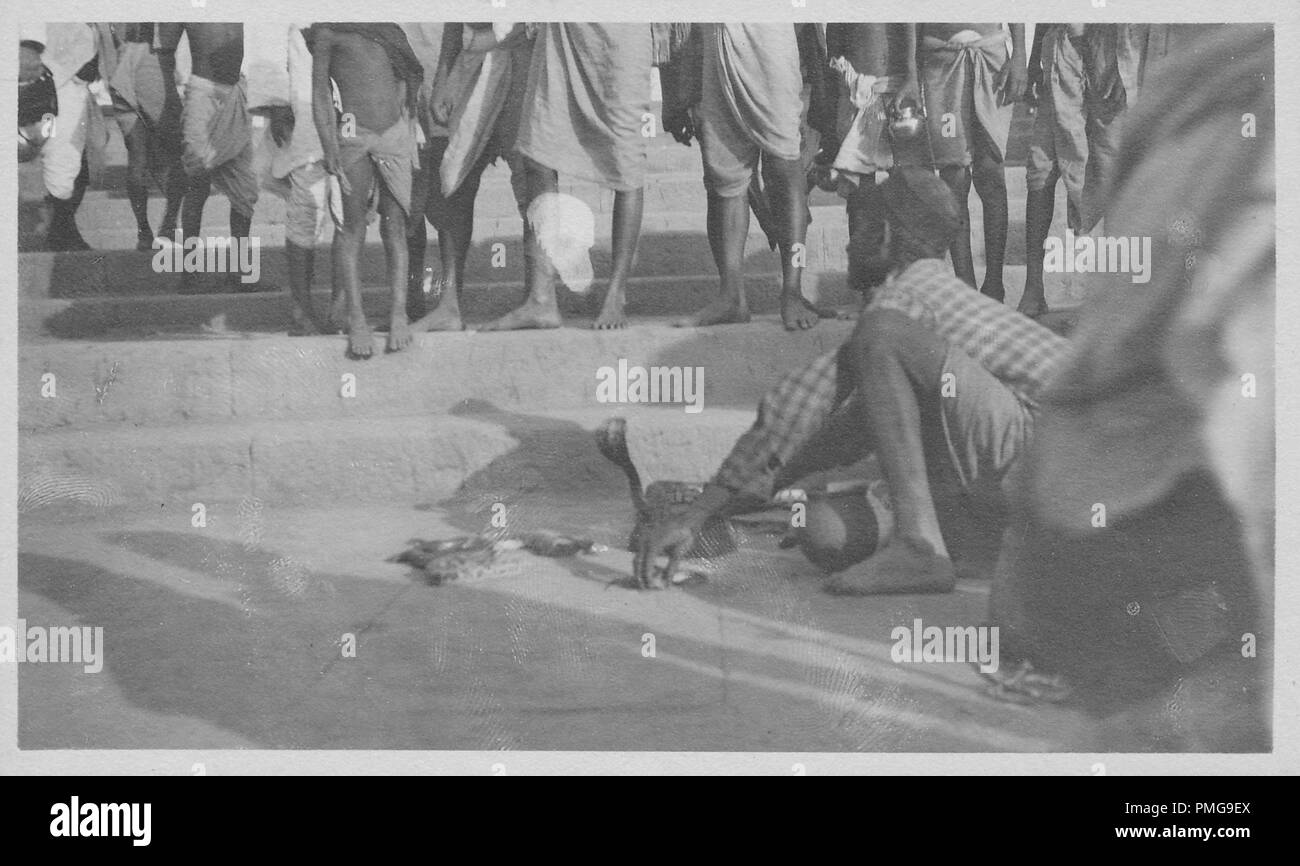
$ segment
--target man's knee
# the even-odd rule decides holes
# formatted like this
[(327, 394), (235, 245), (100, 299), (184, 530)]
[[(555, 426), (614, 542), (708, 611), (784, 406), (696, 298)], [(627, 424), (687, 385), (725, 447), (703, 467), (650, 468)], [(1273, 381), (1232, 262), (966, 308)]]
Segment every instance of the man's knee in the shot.
[(783, 184), (790, 186), (797, 186), (798, 181), (803, 178), (804, 168), (802, 160), (798, 158), (788, 159), (765, 155), (760, 158), (762, 176), (765, 182)]
[[(704, 185), (707, 192), (720, 198), (733, 198), (747, 194), (755, 172), (760, 170), (761, 150), (751, 142), (728, 142), (715, 135), (714, 140), (707, 144), (702, 139), (701, 146)], [(780, 174), (780, 170), (769, 168), (774, 176)]]

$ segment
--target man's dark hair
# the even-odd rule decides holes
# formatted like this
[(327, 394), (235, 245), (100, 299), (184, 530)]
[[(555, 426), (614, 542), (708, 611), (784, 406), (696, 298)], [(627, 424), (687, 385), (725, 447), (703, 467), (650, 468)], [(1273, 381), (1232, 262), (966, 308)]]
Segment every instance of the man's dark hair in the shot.
[(917, 167), (903, 167), (894, 170), (881, 187), (881, 196), (890, 230), (890, 257), (896, 264), (905, 265), (922, 258), (943, 258), (963, 225), (955, 198), (949, 187), (930, 170)]
[(863, 232), (856, 233), (850, 241), (848, 280), (850, 288), (866, 293), (883, 282), (888, 272), (901, 269), (917, 260), (944, 257), (962, 225), (954, 197), (947, 185), (930, 171), (922, 168), (897, 168), (879, 190), (890, 232), (887, 257)]

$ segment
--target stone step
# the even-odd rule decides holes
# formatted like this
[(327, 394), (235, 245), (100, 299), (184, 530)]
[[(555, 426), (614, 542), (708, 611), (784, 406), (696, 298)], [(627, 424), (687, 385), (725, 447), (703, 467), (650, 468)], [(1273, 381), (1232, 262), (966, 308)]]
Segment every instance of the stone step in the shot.
[[(159, 293), (18, 299), (19, 332), (26, 344), (59, 340), (150, 340), (166, 336), (203, 336), (218, 332), (284, 334), (289, 324), (289, 307), (282, 278), (273, 273), (268, 277), (272, 290), (257, 293), (165, 294)], [(691, 274), (679, 276), (639, 276), (629, 282), (628, 315), (639, 325), (693, 314), (715, 296), (718, 284), (714, 274)], [(514, 282), (483, 282), (470, 284), (462, 295), (462, 309), (467, 326), (472, 328), (508, 312), (523, 300), (522, 276)], [(809, 298), (845, 311), (856, 309), (861, 297), (849, 289), (843, 272), (810, 270), (804, 274), (803, 292)], [(780, 281), (778, 273), (750, 270), (746, 283), (751, 310), (757, 316), (779, 312)], [(607, 283), (599, 278), (584, 297), (563, 290), (561, 303), (566, 325), (583, 329), (593, 323), (596, 306), (604, 296)], [(1063, 274), (1046, 274), (1046, 300), (1053, 309), (1072, 308), (1082, 301), (1083, 284)], [(390, 304), (388, 291), (371, 276), (371, 282), (363, 288), (363, 303), (372, 324), (386, 323)], [(1008, 265), (1004, 271), (1010, 305), (1017, 303), (1024, 284), (1024, 265)], [(330, 293), (318, 284), (313, 294), (318, 311), (325, 311)]]
[[(155, 339), (161, 336), (200, 335), (221, 332), (284, 333), (288, 327), (289, 306), (285, 291), (273, 290), (254, 293), (164, 294), (19, 300), (19, 330), (25, 340), (48, 341), (53, 339), (100, 340)], [(628, 314), (639, 323), (688, 315), (703, 307), (717, 293), (718, 279), (712, 275), (635, 277), (629, 284)], [(523, 301), (522, 280), (515, 282), (482, 283), (469, 286), (462, 294), (462, 311), (469, 328), (502, 316)], [(804, 295), (848, 311), (856, 307), (859, 296), (847, 289), (843, 273), (806, 273)], [(561, 304), (567, 326), (589, 328), (608, 284), (600, 279), (585, 296), (563, 291)], [(750, 274), (746, 282), (751, 311), (758, 316), (779, 311), (780, 277), (773, 273)], [(391, 294), (383, 285), (371, 284), (363, 288), (363, 304), (372, 323), (386, 326)], [(312, 294), (317, 310), (323, 314), (329, 302), (329, 291), (318, 287)], [(281, 289), (285, 282), (276, 280), (270, 285)]]
[[(67, 341), (25, 342), (19, 352), (19, 431), (83, 430), (94, 425), (117, 425), (126, 430), (201, 422), (297, 421), (307, 427), (324, 420), (375, 419), (416, 415), (432, 417), (479, 407), (520, 413), (609, 408), (597, 398), (598, 370), (626, 361), (628, 365), (703, 368), (702, 416), (719, 409), (752, 410), (763, 393), (786, 372), (839, 345), (851, 330), (850, 322), (827, 321), (811, 331), (789, 334), (774, 319), (764, 318), (750, 324), (685, 330), (647, 323), (612, 333), (575, 328), (502, 334), (469, 332), (421, 334), (406, 351), (357, 362), (344, 358), (344, 337), (241, 336), (101, 342)], [(657, 407), (663, 414), (685, 415), (681, 402)]]
[(310, 505), (339, 501), (409, 505), (449, 503), (488, 514), (496, 502), (510, 505), (533, 496), (627, 496), (625, 475), (597, 451), (592, 433), (610, 416), (627, 416), (629, 449), (646, 484), (663, 479), (704, 481), (712, 476), (738, 436), (753, 422), (753, 411), (718, 409), (699, 414), (618, 405), (575, 411), (501, 412), (479, 404), (455, 415), (316, 419), (202, 421), (143, 428), (112, 424), (26, 434), (19, 437), (19, 511), (27, 515), (80, 502), (85, 507), (150, 505), (174, 514), (187, 526), (196, 502), (208, 506), (254, 498), (273, 506)]
[[(84, 252), (19, 252), (18, 281), (23, 297), (143, 296), (178, 292), (180, 277), (174, 273), (155, 270), (155, 253), (103, 247)], [(717, 274), (705, 232), (705, 215), (703, 211), (647, 216), (634, 265), (635, 275), (661, 276)], [(524, 262), (521, 219), (476, 220), (476, 240), (466, 259), (466, 283), (497, 283), (523, 280)], [(805, 264), (809, 272), (846, 270), (847, 229), (842, 208), (818, 207), (809, 228)], [(258, 264), (262, 277), (280, 286), (288, 284), (281, 226), (274, 226), (259, 237)], [(754, 221), (747, 242), (746, 269), (748, 273), (779, 273), (780, 259)], [(376, 228), (372, 227), (360, 264), (363, 284), (383, 284), (386, 280), (386, 260)], [(590, 257), (597, 277), (608, 275), (612, 268), (608, 221), (598, 234)], [(316, 249), (317, 283), (329, 283), (330, 248), (324, 243)], [(431, 239), (425, 264), (439, 268), (436, 239)], [(171, 268), (175, 260), (164, 259), (164, 267)]]

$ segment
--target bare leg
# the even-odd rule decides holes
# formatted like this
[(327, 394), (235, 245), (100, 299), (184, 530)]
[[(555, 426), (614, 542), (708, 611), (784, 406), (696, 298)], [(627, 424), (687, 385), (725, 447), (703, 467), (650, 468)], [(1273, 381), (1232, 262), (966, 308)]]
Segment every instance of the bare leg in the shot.
[(411, 322), (418, 322), (426, 313), (426, 296), (423, 290), (425, 260), (428, 246), (427, 222), (437, 222), (432, 210), (436, 204), (429, 199), (434, 190), (431, 184), (439, 184), (439, 169), (442, 153), (446, 148), (447, 138), (435, 138), (419, 150), (420, 167), (413, 174), (411, 194), (411, 211), (408, 215), (406, 240), (408, 257), (407, 314)]
[(359, 257), (366, 233), (366, 218), (371, 187), (374, 180), (372, 166), (369, 159), (361, 158), (345, 171), (350, 190), (342, 196), (344, 226), (335, 230), (332, 252), (333, 275), (335, 296), (346, 300), (346, 326), (348, 337), (348, 358), (369, 359), (374, 353), (373, 337), (365, 317), (359, 277)]
[[(247, 242), (251, 235), (252, 215), (244, 215), (231, 206), (229, 219), (231, 230), (231, 238)], [(254, 292), (271, 290), (273, 287), (264, 282), (244, 283), (240, 274), (232, 271), (227, 277), (227, 283), (233, 290), (241, 292)]]
[(306, 336), (321, 333), (316, 323), (311, 294), (314, 258), (314, 250), (310, 247), (304, 247), (286, 239), (285, 247), (289, 275), (292, 325), (289, 331), (289, 336)]
[(778, 243), (782, 260), (782, 281), (781, 314), (786, 330), (806, 330), (816, 325), (821, 317), (834, 318), (834, 311), (820, 310), (802, 296), (802, 277), (807, 255), (806, 243), (808, 211), (807, 206), (807, 188), (803, 163), (799, 160), (777, 160), (763, 157), (763, 165), (773, 205), (774, 216), (778, 223), (781, 236)]
[[(348, 327), (348, 296), (341, 283), (332, 282), (331, 297), (323, 333), (330, 334), (338, 334), (347, 333)], [(335, 258), (333, 247), (331, 247), (331, 266)], [(339, 232), (336, 228), (336, 237)]]
[[(345, 289), (345, 281), (338, 276), (336, 263), (337, 259), (337, 246), (342, 229), (335, 225), (331, 253), (331, 295), (322, 329), (323, 334), (346, 334), (348, 330), (348, 295)], [(364, 243), (364, 231), (362, 237)]]
[(1018, 306), (1018, 311), (1033, 318), (1048, 312), (1044, 291), (1044, 244), (1049, 233), (1054, 211), (1055, 189), (1060, 173), (1054, 168), (1049, 175), (1042, 189), (1028, 191), (1026, 203), (1026, 280), (1024, 292)]
[(203, 209), (210, 193), (210, 182), (208, 176), (201, 175), (189, 178), (181, 211), (181, 222), (183, 235), (187, 238), (200, 236)]
[[(206, 174), (188, 178), (181, 210), (182, 235), (184, 239), (200, 237), (203, 210), (210, 193), (210, 180)], [(191, 291), (197, 290), (200, 284), (201, 273), (183, 273), (181, 279), (182, 290)]]
[(721, 287), (720, 296), (693, 317), (677, 322), (679, 327), (700, 327), (721, 324), (749, 322), (749, 315), (744, 287), (743, 261), (749, 225), (749, 203), (746, 193), (724, 198), (710, 191), (708, 195), (707, 227), (711, 251), (720, 276)]
[(506, 156), (506, 160), (511, 169), (511, 186), (523, 227), (523, 245), (525, 252), (524, 266), (525, 286), (531, 286), (535, 279), (535, 258), (530, 253), (536, 241), (533, 229), (527, 218), (527, 209), (531, 200), (530, 195), (530, 177), (529, 166), (544, 175), (540, 182), (545, 189), (558, 190), (558, 173), (551, 169), (535, 164), (523, 157), (515, 154)]
[(126, 184), (128, 198), (137, 226), (137, 250), (147, 251), (152, 249), (154, 237), (148, 218), (148, 142), (149, 134), (143, 120), (137, 118), (130, 131), (124, 136), (128, 153), (128, 176)]
[(886, 545), (862, 563), (830, 579), (827, 590), (847, 594), (865, 594), (889, 592), (950, 592), (956, 577), (944, 543), (930, 491), (923, 447), (920, 404), (917, 396), (936, 397), (940, 392), (946, 342), (902, 313), (883, 311), (863, 316), (843, 357), (852, 367), (866, 417), (866, 427), (893, 500), (896, 520), (895, 534)]
[(406, 238), (406, 212), (381, 183), (379, 209), (381, 218), (380, 231), (386, 256), (391, 298), (389, 331), (385, 349), (390, 352), (400, 351), (411, 344), (412, 335), (406, 309), (408, 265)]
[(407, 315), (412, 320), (417, 320), (423, 317), (426, 311), (425, 298), (422, 286), (424, 264), (428, 241), (427, 225), (424, 215), (414, 212), (408, 220), (406, 240), (408, 264), (408, 288)]
[(160, 236), (173, 240), (182, 205), (189, 185), (189, 180), (176, 158), (171, 159), (162, 179), (166, 200), (165, 209), (160, 228)]
[[(483, 170), (487, 167), (487, 162), (480, 162), (450, 198), (438, 202), (438, 227), (442, 274), (442, 291), (436, 308), (419, 319), (412, 326), (415, 331), (458, 331), (464, 329), (459, 303), (468, 253), (471, 247), (475, 204)], [(430, 193), (430, 202), (441, 198), (438, 194)]]
[[(555, 268), (525, 219), (526, 282), (528, 297), (521, 306), (494, 321), (483, 326), (480, 330), (491, 331), (559, 327), (561, 323), (555, 292), (557, 276)], [(559, 179), (554, 172), (528, 159), (526, 164), (528, 200), (533, 202), (540, 194), (557, 192)]]
[(619, 191), (615, 194), (613, 212), (613, 236), (612, 240), (613, 268), (610, 281), (601, 312), (593, 326), (597, 329), (615, 329), (628, 327), (625, 314), (626, 296), (626, 285), (638, 244), (644, 206), (644, 188), (630, 191)]
[(981, 293), (998, 301), (1004, 300), (1003, 269), (1008, 228), (1008, 197), (1003, 163), (996, 155), (992, 144), (981, 128), (976, 133), (972, 173), (974, 185), (983, 205), (983, 225), (986, 268)]
[(953, 192), (961, 221), (952, 245), (950, 249), (955, 273), (958, 278), (975, 288), (975, 280), (971, 249), (969, 208), (968, 203), (971, 181), (971, 173), (967, 166), (943, 166), (940, 171), (940, 176)]

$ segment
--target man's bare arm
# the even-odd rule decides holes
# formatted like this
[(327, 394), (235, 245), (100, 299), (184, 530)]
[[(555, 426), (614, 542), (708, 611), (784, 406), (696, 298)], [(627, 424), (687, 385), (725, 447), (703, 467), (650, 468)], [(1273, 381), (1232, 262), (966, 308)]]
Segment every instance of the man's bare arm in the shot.
[(1032, 105), (1036, 105), (1041, 96), (1044, 79), (1044, 71), (1042, 67), (1042, 48), (1046, 33), (1050, 27), (1057, 26), (1052, 24), (1038, 23), (1035, 28), (1028, 65), (1026, 97)]
[(333, 34), (329, 29), (318, 25), (314, 35), (312, 77), (312, 107), (313, 119), (322, 145), (325, 168), (332, 174), (339, 175), (339, 147), (337, 123), (334, 105), (332, 84), (330, 72)]
[(913, 23), (903, 24), (905, 69), (904, 80), (898, 91), (896, 99), (899, 104), (909, 100), (920, 106), (921, 102), (918, 74), (918, 26)]
[(444, 26), (439, 56), (438, 67), (435, 74), (435, 79), (442, 79), (446, 77), (463, 48), (464, 23), (448, 23)]
[(1013, 103), (1023, 98), (1027, 82), (1025, 39), (1025, 24), (1008, 24), (1012, 42), (1012, 54), (999, 73), (996, 83), (1002, 95), (1003, 104)]
[(1012, 41), (1012, 56), (1019, 56), (1022, 60), (1026, 57), (1025, 24), (1008, 24), (1009, 29)]
[(176, 81), (175, 62), (175, 53), (184, 30), (184, 23), (156, 23), (155, 28), (155, 43), (157, 47), (156, 53), (164, 85), (164, 109), (162, 115), (162, 124), (169, 127), (178, 124), (182, 107)]
[(1024, 68), (1024, 25), (1008, 25), (1011, 35), (1011, 55), (997, 72), (997, 77), (993, 83), (1001, 97), (1002, 104), (1008, 105), (1023, 99), (1025, 86), (1028, 81), (1028, 74)]

